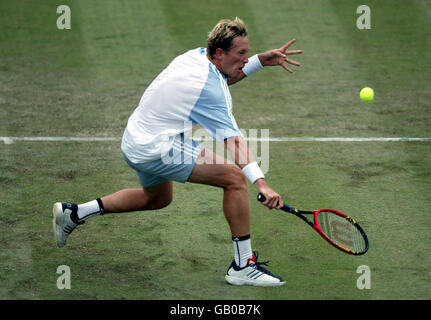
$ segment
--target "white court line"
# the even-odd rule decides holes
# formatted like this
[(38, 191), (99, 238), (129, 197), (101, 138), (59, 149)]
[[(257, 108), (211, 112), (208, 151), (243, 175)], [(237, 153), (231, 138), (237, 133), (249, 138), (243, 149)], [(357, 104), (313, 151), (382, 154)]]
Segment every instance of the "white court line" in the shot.
[[(275, 142), (297, 142), (295, 141), (304, 142), (364, 142), (430, 142), (431, 138), (421, 137), (372, 137), (368, 138), (356, 137), (345, 137), (347, 138), (339, 137), (278, 137), (266, 139)], [(257, 138), (247, 139), (252, 140), (262, 141), (261, 139)]]
[(10, 144), (16, 141), (25, 141), (46, 142), (98, 142), (121, 141), (121, 138), (109, 137), (0, 137), (0, 141), (1, 139), (6, 144)]
[[(356, 137), (283, 137), (274, 137), (270, 138), (245, 138), (249, 141), (253, 141), (286, 142), (431, 142), (431, 138), (427, 137), (370, 137), (368, 138)], [(3, 141), (4, 144), (12, 144), (15, 142), (23, 141), (34, 142), (112, 142), (121, 141), (121, 138), (117, 137), (0, 137), (0, 141)], [(213, 139), (202, 139), (205, 141), (210, 141)]]

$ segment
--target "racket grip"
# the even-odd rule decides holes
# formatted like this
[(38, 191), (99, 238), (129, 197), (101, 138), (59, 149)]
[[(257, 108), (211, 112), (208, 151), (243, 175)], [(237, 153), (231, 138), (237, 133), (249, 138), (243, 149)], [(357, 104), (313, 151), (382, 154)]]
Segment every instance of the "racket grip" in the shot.
[(264, 202), (266, 201), (266, 197), (261, 193), (259, 192), (257, 196), (257, 200), (260, 202)]
[[(286, 204), (285, 203), (281, 209), (282, 210), (288, 212), (295, 212), (296, 210), (295, 208), (291, 207)], [(266, 201), (266, 197), (261, 193), (259, 192), (257, 196), (257, 200), (260, 202), (264, 202)]]

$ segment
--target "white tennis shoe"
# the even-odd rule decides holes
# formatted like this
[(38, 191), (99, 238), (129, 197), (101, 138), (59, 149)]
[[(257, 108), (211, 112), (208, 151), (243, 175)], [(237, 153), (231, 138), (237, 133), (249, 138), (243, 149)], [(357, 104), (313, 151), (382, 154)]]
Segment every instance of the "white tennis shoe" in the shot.
[(257, 262), (258, 258), (257, 252), (255, 251), (252, 259), (249, 259), (247, 266), (242, 268), (238, 267), (234, 260), (229, 268), (225, 277), (226, 281), (233, 285), (266, 286), (281, 286), (285, 284), (285, 282), (282, 278), (275, 275), (271, 273), (261, 265), (267, 265), (268, 261), (262, 262)]
[(71, 220), (70, 216), (72, 212), (72, 208), (73, 204), (69, 203), (64, 203), (56, 202), (53, 207), (53, 228), (58, 247), (62, 247), (65, 246), (67, 238), (70, 234), (78, 225), (83, 223), (76, 223)]

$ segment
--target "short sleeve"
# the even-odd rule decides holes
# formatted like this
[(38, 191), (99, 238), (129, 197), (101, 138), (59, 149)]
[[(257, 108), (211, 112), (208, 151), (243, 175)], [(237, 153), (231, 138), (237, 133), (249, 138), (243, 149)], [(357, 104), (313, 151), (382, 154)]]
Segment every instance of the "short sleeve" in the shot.
[[(201, 92), (200, 96), (191, 111), (190, 116), (190, 120), (200, 125), (209, 132), (216, 141), (221, 141), (234, 136), (242, 136), (242, 134), (238, 127), (232, 112), (232, 102), (226, 80), (218, 71), (210, 70), (207, 81)], [(211, 64), (209, 69), (212, 69)]]

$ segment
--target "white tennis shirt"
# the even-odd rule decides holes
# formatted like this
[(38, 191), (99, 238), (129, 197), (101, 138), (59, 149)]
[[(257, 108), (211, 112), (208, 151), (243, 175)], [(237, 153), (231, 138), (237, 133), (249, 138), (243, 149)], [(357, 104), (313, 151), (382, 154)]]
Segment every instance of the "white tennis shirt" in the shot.
[(226, 78), (207, 57), (207, 48), (198, 48), (189, 51), (175, 58), (153, 81), (145, 91), (138, 106), (130, 117), (123, 135), (121, 148), (131, 162), (140, 163), (159, 159), (167, 153), (171, 148), (177, 135), (190, 131), (194, 125), (199, 124), (204, 128), (218, 141), (235, 136), (242, 136), (232, 113), (232, 100)]

